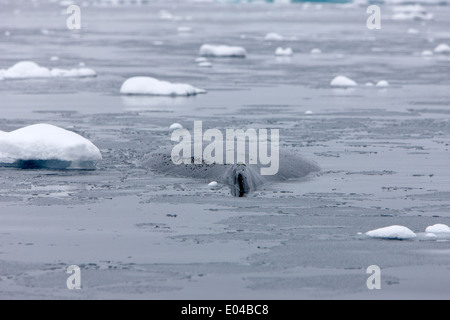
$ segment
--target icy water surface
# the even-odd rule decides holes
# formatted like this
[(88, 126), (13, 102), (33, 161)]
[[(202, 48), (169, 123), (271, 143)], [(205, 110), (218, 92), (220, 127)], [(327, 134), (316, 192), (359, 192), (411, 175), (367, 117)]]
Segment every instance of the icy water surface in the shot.
[[(26, 59), (49, 68), (78, 68), (80, 63), (98, 72), (95, 78), (0, 80), (0, 130), (8, 131), (43, 121), (80, 133), (100, 148), (103, 158), (94, 171), (0, 169), (0, 295), (2, 299), (31, 298), (269, 299), (448, 298), (450, 293), (450, 243), (448, 238), (424, 240), (425, 227), (438, 223), (450, 225), (450, 55), (440, 54), (424, 57), (422, 52), (450, 42), (450, 6), (423, 6), (434, 18), (430, 20), (391, 20), (395, 6), (382, 5), (382, 30), (367, 30), (367, 5), (303, 4), (282, 5), (262, 3), (242, 4), (151, 2), (145, 5), (107, 6), (89, 4), (81, 7), (82, 30), (67, 30), (65, 7), (57, 2), (0, 1), (0, 70)], [(211, 190), (207, 180), (167, 176), (138, 165), (148, 154), (170, 143), (169, 125), (177, 121), (191, 131), (195, 120), (203, 120), (203, 128), (280, 128), (280, 145), (317, 163), (322, 170), (302, 179), (267, 184), (244, 198), (233, 198), (227, 185)], [(174, 82), (183, 82), (207, 90), (207, 94), (188, 98), (120, 96), (119, 89), (124, 80), (132, 76), (150, 76)], [(195, 60), (203, 43), (245, 46), (247, 58), (209, 58), (212, 68), (199, 68)], [(405, 241), (367, 239), (364, 232), (389, 225), (404, 225), (418, 234), (417, 240)], [(66, 289), (66, 267), (75, 264), (82, 268), (82, 290)], [(382, 269), (381, 290), (368, 290), (366, 268), (376, 264)], [(333, 89), (328, 85), (336, 75), (345, 75), (360, 84), (352, 89)], [(274, 57), (278, 46), (293, 48), (293, 57)], [(265, 41), (264, 36), (273, 31), (285, 37), (283, 41)], [(386, 79), (390, 85), (384, 88), (364, 84)], [(178, 27), (190, 27), (192, 32), (178, 32)], [(312, 48), (320, 48), (322, 54), (310, 54)]]

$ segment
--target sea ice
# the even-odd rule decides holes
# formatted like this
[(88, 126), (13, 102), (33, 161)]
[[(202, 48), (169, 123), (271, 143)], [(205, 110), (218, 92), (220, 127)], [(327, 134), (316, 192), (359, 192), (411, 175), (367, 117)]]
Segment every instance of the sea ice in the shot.
[(321, 50), (317, 48), (313, 48), (310, 52), (312, 54), (320, 54), (323, 52)]
[(204, 67), (208, 68), (212, 67), (212, 64), (210, 62), (206, 61), (198, 63), (199, 68), (200, 67)]
[(425, 232), (430, 233), (435, 233), (433, 234), (440, 233), (450, 233), (450, 227), (444, 224), (435, 224), (431, 226), (428, 226), (425, 230)]
[(199, 51), (199, 55), (203, 56), (224, 57), (245, 57), (247, 54), (245, 48), (237, 46), (217, 45), (205, 44), (203, 45), (202, 45)]
[(289, 47), (287, 48), (278, 47), (275, 52), (275, 55), (282, 56), (289, 56), (293, 55), (293, 50), (290, 48)]
[(396, 225), (392, 225), (392, 226), (385, 227), (373, 230), (366, 232), (366, 234), (370, 237), (377, 238), (390, 239), (394, 239), (403, 240), (412, 239), (416, 237), (416, 234), (408, 228), (403, 226)]
[(388, 87), (389, 85), (388, 81), (384, 80), (381, 80), (377, 82), (376, 86), (381, 87)]
[(89, 77), (96, 76), (96, 72), (94, 70), (86, 68), (74, 69), (69, 70), (56, 68), (50, 70), (50, 69), (40, 66), (36, 63), (32, 61), (22, 61), (17, 63), (11, 67), (7, 69), (0, 70), (0, 78), (9, 79), (19, 79), (38, 78), (61, 77)]
[(344, 87), (357, 86), (357, 83), (353, 80), (345, 76), (336, 76), (330, 83), (330, 85), (333, 86)]
[(450, 46), (446, 44), (442, 43), (443, 44), (439, 44), (434, 50), (435, 53), (441, 53), (445, 54), (450, 53)]
[(133, 77), (126, 80), (122, 85), (120, 89), (120, 94), (137, 95), (151, 95), (174, 96), (187, 96), (194, 95), (202, 93), (206, 93), (206, 91), (192, 86), (188, 84), (178, 83), (171, 83), (166, 81), (162, 81), (151, 77)]
[(0, 163), (5, 166), (32, 167), (52, 167), (65, 168), (77, 166), (84, 168), (93, 166), (93, 161), (101, 160), (102, 158), (100, 151), (92, 142), (81, 136), (75, 133), (50, 124), (35, 124), (9, 132), (0, 131)]
[(179, 129), (183, 129), (183, 126), (179, 123), (174, 123), (170, 125), (169, 129), (174, 130)]
[(266, 34), (265, 39), (267, 41), (279, 41), (284, 40), (284, 37), (277, 33), (271, 32), (273, 33), (270, 33)]

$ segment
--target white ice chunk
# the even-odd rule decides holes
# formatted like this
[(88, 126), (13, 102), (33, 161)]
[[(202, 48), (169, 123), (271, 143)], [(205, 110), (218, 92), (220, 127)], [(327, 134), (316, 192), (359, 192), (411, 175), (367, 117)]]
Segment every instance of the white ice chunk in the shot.
[(206, 61), (198, 63), (198, 66), (201, 67), (209, 68), (213, 66), (212, 65), (210, 62)]
[(444, 224), (435, 224), (431, 226), (428, 226), (425, 230), (425, 232), (430, 233), (435, 233), (433, 234), (440, 233), (450, 233), (450, 227)]
[(267, 34), (266, 33), (265, 40), (268, 41), (279, 41), (284, 40), (284, 37), (277, 33), (272, 32)]
[(179, 123), (174, 123), (172, 124), (171, 124), (169, 128), (170, 130), (183, 129), (183, 126)]
[(435, 53), (450, 53), (450, 46), (446, 44), (442, 43), (438, 45), (434, 50)]
[(214, 181), (211, 182), (207, 185), (212, 189), (217, 187), (218, 186), (218, 182)]
[(293, 50), (290, 48), (289, 47), (287, 48), (278, 47), (275, 52), (275, 55), (282, 56), (289, 56), (293, 55)]
[(192, 28), (191, 27), (181, 26), (182, 27), (178, 27), (177, 30), (180, 33), (188, 33), (192, 32)]
[(317, 48), (313, 48), (310, 52), (312, 54), (320, 54), (323, 52), (321, 50)]
[(50, 70), (50, 69), (40, 66), (36, 63), (32, 61), (22, 61), (17, 63), (11, 67), (5, 70), (0, 70), (0, 78), (9, 79), (21, 79), (38, 78), (61, 77), (89, 77), (96, 76), (96, 72), (94, 70), (86, 68), (74, 69), (69, 70), (56, 68)]
[(396, 225), (392, 225), (392, 226), (385, 227), (373, 230), (366, 232), (366, 234), (370, 237), (376, 238), (391, 239), (396, 239), (401, 240), (412, 239), (416, 237), (416, 234), (408, 228), (403, 226)]
[(333, 86), (344, 87), (357, 86), (357, 83), (353, 80), (345, 76), (336, 76), (330, 83), (330, 85)]
[(81, 136), (75, 133), (50, 124), (35, 124), (9, 132), (0, 131), (0, 163), (7, 164), (11, 164), (17, 161), (38, 160), (54, 160), (76, 162), (81, 162), (101, 160), (102, 158), (100, 151), (92, 142)]
[(206, 93), (206, 91), (201, 89), (196, 88), (188, 84), (178, 83), (171, 83), (166, 81), (162, 81), (151, 77), (133, 77), (126, 80), (122, 85), (120, 89), (120, 93), (124, 94), (133, 95), (150, 95), (173, 96), (187, 96), (194, 95), (202, 93)]
[(428, 57), (433, 56), (433, 52), (429, 50), (426, 50), (422, 51), (421, 55), (425, 57)]
[(388, 81), (384, 80), (381, 80), (377, 82), (376, 86), (381, 87), (388, 87), (389, 85)]
[(199, 55), (203, 56), (226, 57), (245, 57), (247, 54), (245, 48), (237, 46), (217, 45), (205, 44), (203, 45), (202, 45), (199, 51)]

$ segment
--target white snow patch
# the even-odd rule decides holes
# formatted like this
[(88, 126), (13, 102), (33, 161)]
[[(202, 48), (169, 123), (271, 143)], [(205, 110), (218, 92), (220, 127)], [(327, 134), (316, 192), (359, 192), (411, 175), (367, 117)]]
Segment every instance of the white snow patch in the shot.
[(433, 234), (440, 233), (450, 233), (450, 227), (444, 224), (435, 224), (431, 226), (428, 226), (425, 230), (425, 232), (430, 233), (435, 233)]
[(376, 86), (381, 87), (388, 87), (389, 85), (388, 81), (384, 80), (381, 80), (377, 82)]
[(162, 81), (151, 77), (133, 77), (126, 80), (122, 85), (120, 89), (120, 94), (137, 95), (151, 95), (174, 96), (187, 96), (194, 95), (207, 92), (206, 91), (192, 86), (188, 84), (178, 83), (171, 83), (166, 81)]
[(435, 53), (450, 53), (450, 46), (446, 44), (442, 43), (443, 44), (439, 44), (434, 50)]
[(366, 232), (366, 233), (369, 237), (387, 239), (394, 239), (403, 240), (412, 239), (416, 237), (416, 234), (408, 228), (403, 226), (396, 225), (391, 226), (376, 229)]
[(433, 52), (429, 50), (426, 50), (422, 51), (421, 55), (425, 57), (428, 57), (433, 56)]
[(293, 54), (293, 50), (290, 48), (289, 47), (287, 48), (278, 47), (275, 52), (275, 55), (282, 56), (292, 56)]
[(210, 62), (206, 61), (198, 63), (198, 67), (201, 67), (208, 68), (212, 67), (212, 64)]
[(73, 162), (78, 161), (94, 161), (103, 159), (99, 150), (91, 141), (73, 132), (48, 124), (36, 124), (9, 132), (0, 131), (0, 163), (13, 163), (18, 160), (54, 160), (69, 161)]
[(345, 76), (336, 76), (330, 83), (330, 85), (333, 86), (344, 87), (357, 86), (357, 83), (353, 80)]
[(277, 33), (272, 32), (267, 34), (266, 35), (264, 39), (267, 41), (280, 41), (284, 40), (284, 37)]
[(210, 188), (216, 188), (218, 185), (219, 184), (215, 181), (210, 182), (208, 185)]
[(17, 63), (13, 66), (5, 70), (0, 70), (0, 73), (4, 79), (19, 79), (38, 78), (61, 77), (87, 77), (96, 76), (96, 72), (94, 70), (86, 68), (76, 69), (69, 69), (71, 70), (55, 68), (50, 70), (50, 69), (40, 66), (36, 63), (32, 61), (22, 61)]
[(171, 124), (169, 128), (170, 130), (183, 129), (183, 126), (179, 123), (174, 123), (172, 124)]
[(199, 55), (203, 56), (224, 57), (244, 57), (248, 54), (247, 53), (244, 47), (236, 46), (218, 45), (217, 45), (206, 44), (202, 45), (199, 51)]

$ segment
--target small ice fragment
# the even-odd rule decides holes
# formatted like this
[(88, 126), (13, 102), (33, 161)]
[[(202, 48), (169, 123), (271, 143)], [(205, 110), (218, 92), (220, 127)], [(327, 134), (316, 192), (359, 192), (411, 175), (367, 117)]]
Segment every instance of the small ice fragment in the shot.
[(208, 68), (212, 67), (212, 64), (210, 62), (206, 61), (198, 63), (198, 66), (201, 67)]
[(321, 50), (317, 48), (313, 48), (310, 53), (313, 54), (320, 54), (323, 52)]
[(49, 59), (52, 61), (58, 61), (59, 59), (59, 57), (55, 56), (53, 56)]
[(450, 53), (450, 46), (446, 44), (442, 43), (438, 45), (434, 50), (435, 53), (439, 53), (446, 54)]
[(265, 40), (268, 41), (280, 41), (284, 39), (284, 37), (277, 33), (272, 32), (267, 34), (266, 33)]
[(174, 83), (163, 81), (150, 77), (141, 77), (132, 77), (126, 80), (122, 85), (120, 89), (120, 94), (137, 95), (151, 95), (174, 96), (187, 96), (194, 95), (202, 93), (206, 93), (206, 91), (192, 86), (188, 84), (178, 83)]
[(199, 51), (199, 55), (204, 56), (227, 57), (245, 57), (247, 54), (245, 48), (237, 46), (217, 45), (205, 44), (203, 45), (202, 45)]
[(444, 224), (433, 224), (435, 225), (429, 226), (425, 229), (425, 232), (430, 233), (450, 233), (450, 227)]
[(210, 188), (216, 188), (218, 185), (219, 184), (215, 181), (210, 182), (208, 185)]
[(426, 50), (422, 51), (421, 55), (425, 57), (428, 57), (433, 56), (433, 52), (429, 50)]
[(309, 110), (305, 111), (305, 114), (308, 115), (314, 114), (313, 113), (313, 111)]
[(368, 82), (364, 84), (366, 85), (364, 86), (374, 86), (374, 83), (370, 82)]
[(278, 47), (275, 52), (275, 55), (280, 56), (289, 56), (293, 55), (293, 50), (290, 48), (289, 47), (284, 49), (282, 47)]
[(387, 239), (392, 239), (403, 240), (412, 239), (416, 237), (416, 234), (408, 228), (403, 226), (396, 225), (391, 226), (376, 229), (366, 232), (366, 233), (369, 237)]
[(169, 129), (174, 130), (179, 129), (183, 129), (183, 126), (179, 123), (174, 123), (170, 125)]
[(418, 30), (413, 28), (409, 28), (407, 31), (408, 34), (418, 34), (419, 32)]
[(389, 85), (388, 81), (384, 80), (381, 80), (377, 82), (376, 86), (381, 87), (385, 87), (389, 86)]
[(357, 86), (357, 83), (353, 80), (345, 76), (336, 76), (330, 83), (330, 85), (333, 86), (344, 87)]
[(195, 62), (199, 63), (204, 62), (208, 61), (207, 60), (207, 58), (203, 57), (199, 57), (195, 59)]

